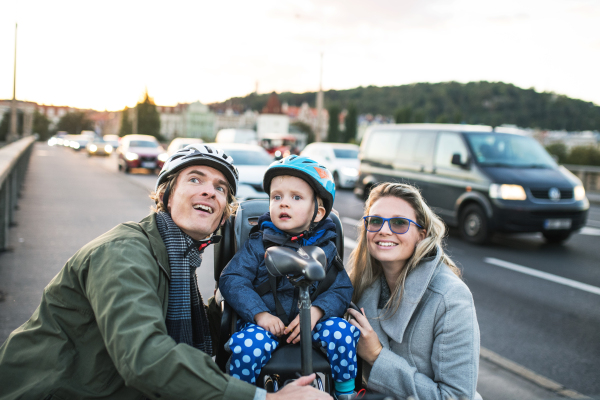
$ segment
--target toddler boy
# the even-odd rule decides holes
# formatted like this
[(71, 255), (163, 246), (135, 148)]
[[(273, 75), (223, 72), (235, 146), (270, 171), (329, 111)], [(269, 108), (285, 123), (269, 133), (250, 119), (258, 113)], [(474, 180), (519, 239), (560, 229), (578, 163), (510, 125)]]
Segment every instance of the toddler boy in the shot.
[[(321, 247), (327, 256), (327, 270), (337, 267), (333, 265), (337, 252), (334, 241), (336, 236), (334, 223), (329, 217), (335, 196), (335, 185), (328, 170), (309, 158), (293, 155), (272, 164), (264, 175), (264, 190), (270, 194), (269, 212), (259, 218), (258, 225), (259, 231), (253, 233), (223, 271), (219, 281), (219, 287), (223, 296), (240, 317), (237, 332), (233, 334), (226, 346), (232, 355), (228, 372), (233, 376), (250, 383), (256, 383), (262, 369), (283, 339), (288, 343), (298, 343), (300, 339), (300, 328), (297, 301), (297, 291), (285, 277), (278, 281), (275, 296), (271, 290), (261, 296), (255, 291), (270, 279), (264, 261), (265, 249), (271, 246), (285, 246), (296, 248), (301, 246), (314, 245)], [(337, 399), (351, 398), (354, 391), (354, 379), (356, 375), (356, 344), (361, 333), (342, 318), (351, 300), (353, 289), (346, 271), (342, 268), (329, 288), (318, 295), (312, 303), (311, 312), (312, 341), (326, 350), (331, 367)], [(310, 289), (311, 295), (318, 288), (317, 282)]]

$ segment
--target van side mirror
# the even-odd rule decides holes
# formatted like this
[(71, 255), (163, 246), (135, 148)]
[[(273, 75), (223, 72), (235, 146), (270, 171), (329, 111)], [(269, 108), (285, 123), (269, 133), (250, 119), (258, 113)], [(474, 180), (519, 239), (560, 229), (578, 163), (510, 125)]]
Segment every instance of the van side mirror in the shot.
[(461, 159), (461, 155), (458, 153), (454, 153), (452, 157), (451, 163), (452, 165), (456, 165), (462, 168), (468, 168), (468, 161), (467, 161), (463, 163)]

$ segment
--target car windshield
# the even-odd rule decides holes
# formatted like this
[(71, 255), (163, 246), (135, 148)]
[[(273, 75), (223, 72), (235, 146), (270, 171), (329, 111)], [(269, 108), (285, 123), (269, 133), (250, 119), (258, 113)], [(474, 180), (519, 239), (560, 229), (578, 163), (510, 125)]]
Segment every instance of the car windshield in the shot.
[(238, 166), (241, 165), (269, 165), (273, 162), (273, 158), (267, 153), (262, 151), (248, 150), (244, 150), (224, 149), (225, 153), (233, 158), (234, 165)]
[(137, 141), (131, 141), (130, 143), (130, 147), (139, 147), (152, 148), (156, 148), (160, 145), (157, 142), (149, 141), (135, 140)]
[(466, 137), (477, 159), (478, 163), (484, 166), (510, 167), (517, 168), (552, 168), (557, 166), (552, 158), (540, 144), (531, 137), (509, 134), (502, 134), (494, 133), (490, 134), (476, 133), (468, 133)]
[(352, 149), (334, 149), (334, 153), (336, 158), (340, 158), (353, 159), (358, 157), (358, 150)]

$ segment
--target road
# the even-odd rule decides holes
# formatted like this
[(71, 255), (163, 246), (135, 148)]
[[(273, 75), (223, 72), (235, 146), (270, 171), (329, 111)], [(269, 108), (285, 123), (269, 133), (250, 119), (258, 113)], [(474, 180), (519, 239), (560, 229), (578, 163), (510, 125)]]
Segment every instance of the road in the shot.
[[(600, 396), (600, 251), (600, 207), (592, 206), (588, 226), (561, 246), (547, 246), (539, 235), (498, 236), (487, 246), (476, 246), (465, 243), (451, 233), (446, 242), (447, 251), (463, 270), (463, 277), (473, 294), (480, 326), (482, 346), (541, 375), (588, 396)], [(16, 215), (18, 225), (11, 229), (11, 251), (0, 253), (0, 301), (0, 343), (4, 341), (10, 332), (26, 321), (37, 306), (43, 289), (71, 255), (85, 243), (123, 221), (141, 219), (147, 214), (152, 203), (148, 197), (156, 179), (155, 175), (117, 173), (115, 158), (88, 158), (82, 153), (36, 144), (28, 175)], [(338, 191), (334, 207), (339, 211), (344, 224), (347, 259), (356, 239), (356, 225), (362, 216), (363, 203), (354, 197), (350, 191)], [(213, 293), (212, 251), (210, 247), (198, 272), (199, 287), (206, 300)]]

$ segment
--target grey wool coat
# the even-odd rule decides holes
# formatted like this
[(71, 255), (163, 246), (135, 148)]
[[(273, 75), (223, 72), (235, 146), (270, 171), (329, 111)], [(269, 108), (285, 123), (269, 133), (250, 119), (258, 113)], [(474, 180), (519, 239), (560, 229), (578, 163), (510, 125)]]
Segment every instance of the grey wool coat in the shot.
[(438, 250), (437, 256), (424, 259), (407, 277), (403, 296), (399, 309), (389, 318), (385, 316), (378, 318), (383, 312), (377, 308), (382, 285), (379, 279), (366, 289), (357, 305), (364, 308), (365, 314), (378, 336), (383, 348), (372, 367), (365, 362), (363, 377), (368, 389), (403, 399), (412, 396), (418, 400), (449, 399), (482, 399), (476, 391), (480, 345), (479, 329), (472, 295), (465, 283), (460, 279), (442, 261)]

